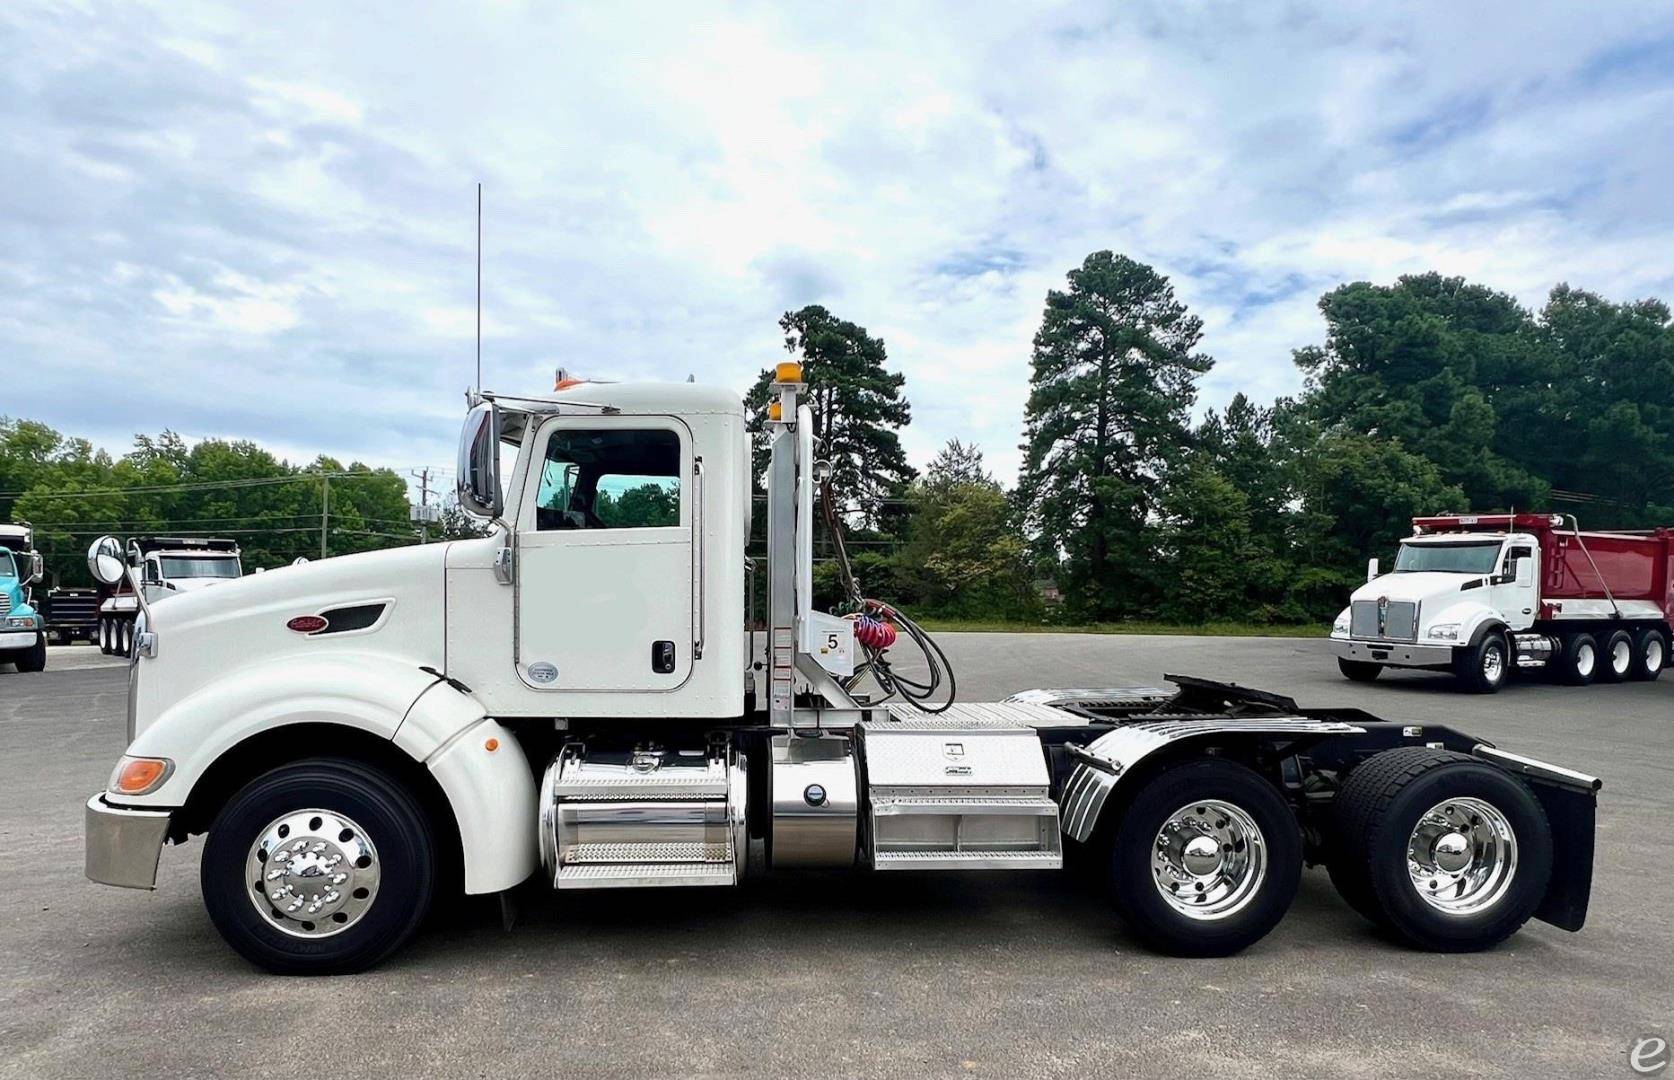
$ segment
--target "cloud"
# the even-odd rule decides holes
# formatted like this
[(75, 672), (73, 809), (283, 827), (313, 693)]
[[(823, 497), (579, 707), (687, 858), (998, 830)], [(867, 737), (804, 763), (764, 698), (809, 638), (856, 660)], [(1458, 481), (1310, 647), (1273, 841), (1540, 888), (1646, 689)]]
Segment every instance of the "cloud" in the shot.
[(950, 436), (980, 443), (1000, 476), (1015, 469), (1031, 341), (1046, 294), (1090, 251), (1107, 247), (1156, 264), (1202, 317), (1216, 368), (1203, 382), (1202, 404), (1295, 392), (1290, 350), (1322, 339), (1317, 297), (1340, 282), (1433, 269), (1469, 275), (1536, 306), (1559, 279), (1621, 298), (1673, 294), (1674, 12), (1651, 5), (1180, 4), (918, 5), (859, 18), (841, 5), (431, 7), (422, 21), (380, 4), (308, 10), (91, 2), (78, 6), (24, 3), (1, 8), (0, 341), (12, 372), (0, 413), (33, 416), (121, 449), (135, 430), (245, 435), (278, 447), (408, 467), (446, 462), (474, 352), (475, 182), (484, 181), (484, 380), (503, 389), (544, 389), (555, 366), (612, 378), (697, 378), (741, 389), (781, 352), (780, 313), (816, 301), (885, 338), (914, 406), (906, 446), (920, 465)]

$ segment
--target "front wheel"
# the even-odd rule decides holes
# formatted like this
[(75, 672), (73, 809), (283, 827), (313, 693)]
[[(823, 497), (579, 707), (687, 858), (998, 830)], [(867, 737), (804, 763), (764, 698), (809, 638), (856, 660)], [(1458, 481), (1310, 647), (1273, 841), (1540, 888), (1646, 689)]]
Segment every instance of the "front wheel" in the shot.
[(1490, 633), (1474, 646), (1466, 646), (1455, 650), (1453, 662), (1454, 673), (1462, 687), (1471, 693), (1490, 694), (1498, 692), (1504, 682), (1509, 664), (1509, 652), (1505, 637), (1497, 633)]
[(31, 673), (44, 671), (47, 662), (46, 641), (44, 633), (38, 633), (34, 644), (28, 648), (17, 652), (14, 657), (18, 672)]
[(1539, 801), (1519, 779), (1467, 755), (1424, 747), (1404, 747), (1377, 754), (1355, 768), (1336, 796), (1330, 868), (1332, 879), (1351, 906), (1409, 943), (1436, 952), (1465, 952), (1490, 948), (1520, 929), (1543, 899), (1552, 870), (1552, 843), (1549, 825)]
[(1120, 818), (1112, 849), (1111, 886), (1119, 912), (1150, 944), (1171, 955), (1203, 957), (1232, 955), (1261, 939), (1280, 921), (1297, 893), (1302, 863), (1301, 839), (1295, 816), (1278, 790), (1252, 769), (1222, 760), (1203, 760), (1172, 767), (1149, 781)]
[(1338, 658), (1338, 665), (1341, 673), (1349, 680), (1362, 683), (1368, 683), (1374, 681), (1381, 672), (1383, 665), (1375, 663)]
[(344, 974), (370, 968), (405, 942), (426, 916), (435, 890), (437, 851), (431, 824), (411, 794), (382, 770), (347, 759), (315, 759), (279, 768), (251, 782), (228, 801), (210, 828), (202, 859), (201, 886), (209, 916), (228, 943), (247, 960), (281, 974)]

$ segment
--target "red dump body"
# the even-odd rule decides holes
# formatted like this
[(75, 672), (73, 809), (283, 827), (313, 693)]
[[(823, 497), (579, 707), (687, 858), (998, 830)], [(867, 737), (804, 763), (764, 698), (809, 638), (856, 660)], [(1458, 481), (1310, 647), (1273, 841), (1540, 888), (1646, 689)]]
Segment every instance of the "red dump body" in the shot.
[(1535, 535), (1541, 544), (1542, 602), (1606, 598), (1606, 585), (1613, 600), (1654, 602), (1666, 618), (1674, 623), (1674, 528), (1618, 532), (1579, 531), (1556, 515), (1523, 514), (1461, 515), (1413, 518), (1413, 525), (1425, 533), (1456, 532), (1521, 532)]

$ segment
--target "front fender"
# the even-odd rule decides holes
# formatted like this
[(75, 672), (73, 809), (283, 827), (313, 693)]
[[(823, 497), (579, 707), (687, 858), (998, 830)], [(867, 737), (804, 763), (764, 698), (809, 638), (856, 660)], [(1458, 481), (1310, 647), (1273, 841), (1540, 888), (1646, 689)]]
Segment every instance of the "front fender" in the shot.
[[(257, 733), (295, 724), (337, 724), (393, 740), (413, 704), (441, 678), (414, 665), (378, 654), (343, 654), (326, 657), (291, 656), (235, 671), (232, 675), (209, 683), (164, 709), (134, 740), (128, 751), (130, 755), (167, 758), (175, 764), (171, 775), (158, 789), (144, 796), (120, 797), (122, 805), (180, 807), (203, 774), (227, 751)], [(413, 755), (422, 760), (429, 752)]]

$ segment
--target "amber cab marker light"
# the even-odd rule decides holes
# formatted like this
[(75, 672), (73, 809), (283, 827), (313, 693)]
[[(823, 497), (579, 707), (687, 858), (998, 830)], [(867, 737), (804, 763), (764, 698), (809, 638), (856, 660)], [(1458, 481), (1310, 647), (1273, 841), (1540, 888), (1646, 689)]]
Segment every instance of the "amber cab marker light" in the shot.
[(782, 361), (777, 364), (775, 375), (776, 381), (783, 384), (800, 384), (803, 380), (803, 374), (801, 364), (795, 361)]
[(780, 422), (782, 419), (782, 408), (781, 403), (777, 401), (769, 402), (767, 413), (769, 421), (774, 422)]
[(485, 750), (491, 753), (497, 751), (500, 744), (497, 738), (490, 737), (485, 741), (484, 746)]
[(153, 790), (166, 776), (169, 763), (164, 759), (134, 757), (125, 759), (119, 767), (113, 787), (116, 793), (127, 795), (141, 795)]

